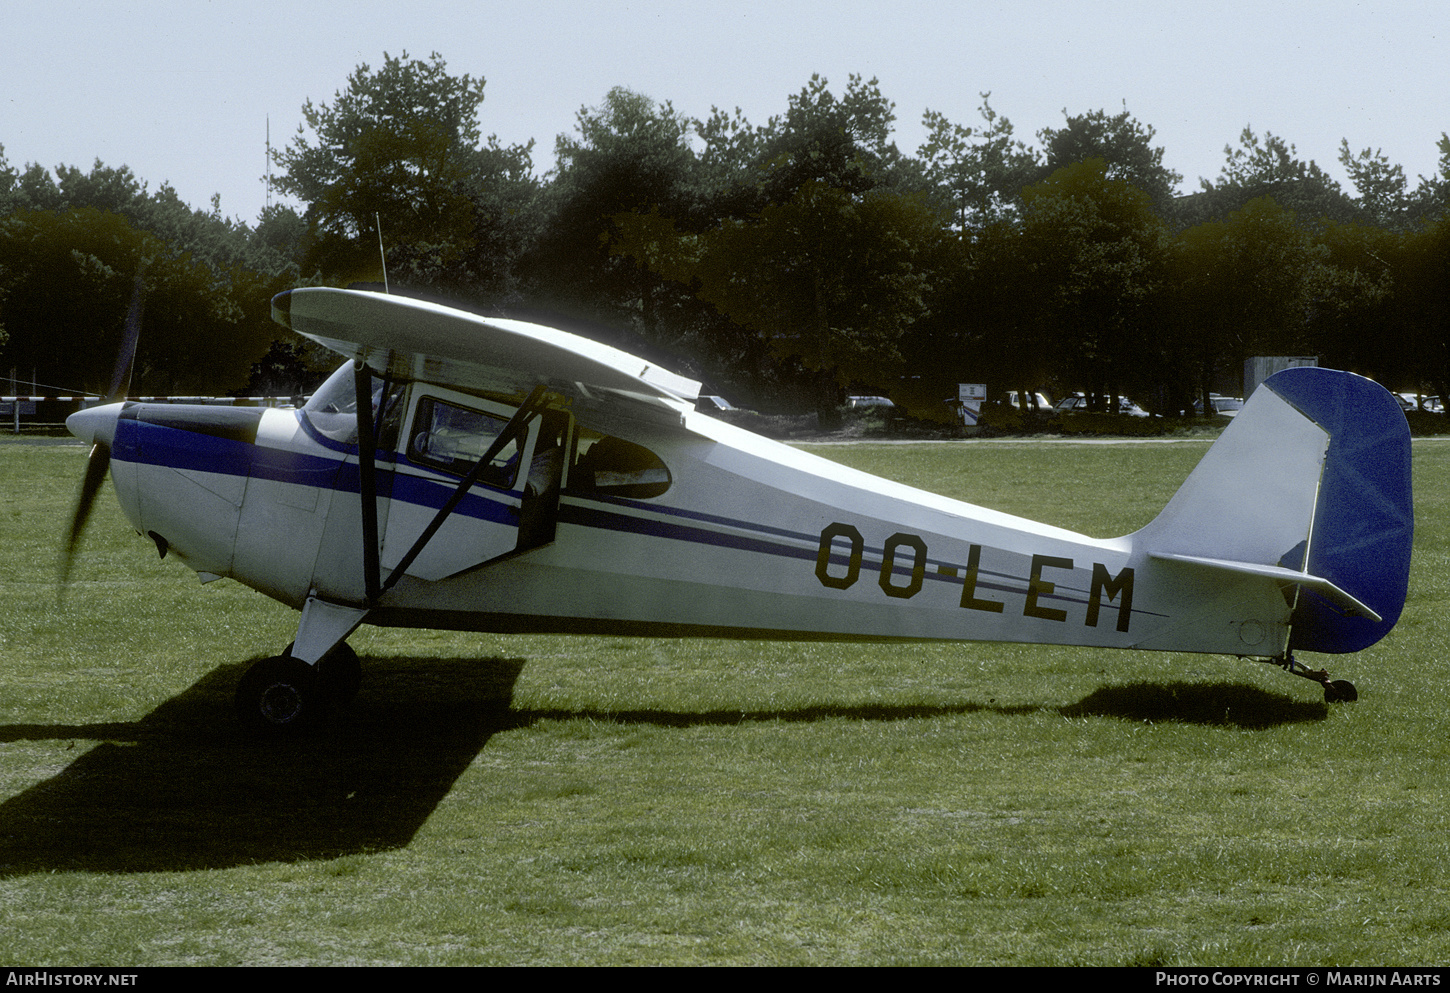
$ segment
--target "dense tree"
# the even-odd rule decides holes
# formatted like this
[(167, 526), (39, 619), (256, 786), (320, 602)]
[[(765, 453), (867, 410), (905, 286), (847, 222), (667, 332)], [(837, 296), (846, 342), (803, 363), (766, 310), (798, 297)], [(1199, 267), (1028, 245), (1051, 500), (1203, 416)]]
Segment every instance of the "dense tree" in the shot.
[(1180, 228), (1206, 220), (1220, 220), (1258, 198), (1271, 197), (1280, 206), (1294, 213), (1305, 224), (1317, 224), (1327, 221), (1350, 223), (1359, 219), (1358, 207), (1343, 191), (1339, 184), (1315, 163), (1298, 159), (1295, 147), (1276, 135), (1266, 132), (1262, 139), (1247, 126), (1241, 134), (1239, 147), (1225, 146), (1226, 161), (1217, 181), (1201, 180), (1202, 193), (1180, 202), (1176, 218)]
[(18, 194), (18, 187), (19, 173), (10, 164), (5, 154), (3, 143), (0, 143), (0, 216), (7, 214), (16, 207), (15, 200)]
[(841, 97), (834, 96), (826, 79), (816, 74), (800, 92), (789, 97), (786, 113), (772, 117), (760, 132), (757, 157), (748, 166), (746, 179), (755, 185), (767, 203), (787, 203), (805, 186), (819, 183), (857, 195), (882, 185), (910, 184), (911, 173), (891, 139), (895, 105), (881, 94), (878, 82), (852, 74)]
[(1197, 392), (1206, 398), (1220, 375), (1237, 382), (1244, 358), (1254, 355), (1299, 355), (1316, 353), (1310, 338), (1310, 317), (1315, 303), (1331, 290), (1332, 274), (1326, 264), (1328, 251), (1298, 223), (1296, 217), (1269, 197), (1258, 197), (1222, 221), (1209, 221), (1179, 232), (1174, 241), (1171, 275), (1173, 291), (1168, 323), (1181, 358), (1179, 369), (1193, 368)]
[(922, 171), (908, 167), (890, 139), (894, 111), (875, 82), (852, 76), (842, 97), (833, 94), (826, 79), (816, 76), (788, 101), (787, 110), (759, 128), (717, 109), (707, 121), (692, 123), (705, 151), (689, 161), (692, 201), (659, 202), (615, 218), (614, 253), (672, 281), (712, 307), (716, 316), (697, 315), (712, 340), (711, 353), (754, 362), (756, 376), (794, 378), (824, 419), (832, 418), (842, 386), (859, 381), (889, 391), (900, 371), (900, 342), (924, 311), (928, 258), (942, 232), (941, 216), (926, 204)]
[(1038, 291), (1032, 297), (1049, 312), (1055, 335), (1049, 344), (1057, 359), (1059, 378), (1075, 378), (1093, 393), (1115, 398), (1150, 384), (1161, 372), (1150, 314), (1163, 279), (1166, 227), (1153, 211), (1149, 195), (1124, 180), (1111, 178), (1105, 161), (1094, 158), (1056, 170), (1048, 179), (1025, 190), (1024, 256)]
[(1148, 194), (1154, 209), (1165, 215), (1177, 194), (1177, 187), (1183, 176), (1163, 165), (1164, 148), (1151, 145), (1156, 130), (1134, 119), (1126, 109), (1111, 117), (1101, 110), (1073, 116), (1063, 111), (1066, 122), (1060, 129), (1046, 128), (1038, 133), (1044, 148), (1046, 169), (1054, 170), (1092, 159), (1102, 160), (1107, 166), (1106, 177), (1111, 180), (1120, 180)]
[[(10, 210), (44, 210), (54, 212), (84, 207), (119, 214), (137, 229), (155, 236), (166, 252), (203, 262), (223, 278), (230, 268), (238, 265), (273, 274), (296, 273), (295, 246), (282, 241), (273, 246), (259, 239), (241, 222), (222, 216), (219, 196), (213, 196), (209, 210), (194, 209), (183, 202), (172, 186), (164, 183), (153, 195), (128, 167), (110, 167), (97, 159), (88, 173), (73, 166), (59, 165), (53, 173), (32, 163), (22, 175), (10, 170), (13, 178), (8, 194)], [(286, 208), (272, 208), (273, 218), (292, 212)], [(0, 188), (4, 185), (5, 166), (0, 162)]]
[(1048, 343), (1053, 331), (1052, 314), (1042, 299), (1021, 227), (1006, 219), (946, 238), (932, 272), (934, 277), (927, 313), (902, 344), (907, 375), (901, 391), (893, 391), (893, 398), (906, 403), (915, 415), (939, 420), (947, 411), (940, 401), (955, 396), (958, 383), (984, 383), (994, 398), (1008, 392), (1031, 393), (1045, 387), (1060, 374)]
[(795, 359), (817, 374), (816, 410), (826, 419), (838, 401), (839, 387), (858, 381), (888, 392), (901, 374), (901, 340), (925, 311), (930, 275), (925, 263), (940, 233), (939, 217), (916, 196), (880, 188), (858, 195), (820, 180), (804, 184), (786, 204), (770, 204), (746, 220), (731, 220), (709, 232), (681, 237), (663, 218), (634, 219), (625, 246), (664, 274), (698, 287), (698, 295), (736, 323), (759, 332), (779, 356)]
[(1408, 213), (1413, 221), (1434, 222), (1450, 213), (1450, 136), (1443, 132), (1436, 144), (1440, 155), (1436, 174), (1430, 177), (1420, 176), (1418, 188), (1410, 195)]
[(1413, 187), (1380, 150), (1339, 148), (1351, 195), (1279, 137), (1245, 129), (1217, 178), (1192, 197), (1172, 198), (1179, 175), (1166, 168), (1152, 128), (1123, 112), (1070, 114), (1028, 146), (982, 94), (981, 121), (965, 127), (927, 110), (927, 140), (910, 156), (893, 144), (895, 109), (875, 81), (852, 75), (843, 91), (814, 76), (762, 125), (717, 108), (701, 121), (622, 87), (580, 111), (573, 132), (556, 137), (554, 169), (536, 179), (531, 144), (507, 146), (481, 135), (482, 77), (450, 74), (440, 55), (414, 60), (406, 55), (357, 69), (329, 104), (306, 103), (296, 139), (275, 154), (277, 190), (303, 205), (270, 207), (251, 226), (223, 216), (219, 200), (195, 210), (165, 184), (153, 192), (125, 166), (15, 166), (0, 154), (0, 361), (36, 369), (64, 386), (101, 388), (138, 273), (147, 307), (138, 389), (217, 392), (238, 387), (293, 391), (307, 385), (309, 356), (269, 322), (268, 299), (290, 284), (379, 279), (378, 228), (384, 234), (390, 283), (476, 307), (561, 324), (660, 360), (768, 409), (813, 406), (828, 415), (846, 384), (938, 407), (955, 382), (989, 382), (993, 391), (1080, 388), (1105, 395), (1128, 391), (1169, 411), (1236, 376), (1247, 353), (1306, 353), (1408, 388), (1450, 389), (1444, 293), (1450, 139), (1441, 135), (1439, 170)]
[(1341, 140), (1339, 160), (1346, 170), (1357, 193), (1360, 212), (1365, 221), (1383, 228), (1397, 228), (1405, 225), (1410, 200), (1406, 179), (1400, 166), (1391, 164), (1380, 150), (1363, 149), (1357, 156), (1352, 153), (1346, 140)]
[(927, 110), (923, 119), (929, 138), (917, 149), (928, 179), (947, 202), (959, 228), (983, 228), (1000, 220), (1020, 217), (1022, 188), (1044, 177), (1040, 157), (1014, 136), (1012, 123), (991, 108), (988, 93), (983, 93), (980, 112), (985, 124), (976, 129), (955, 124), (938, 112)]
[(694, 155), (689, 143), (691, 122), (671, 107), (624, 88), (614, 88), (599, 106), (578, 111), (575, 133), (559, 135), (556, 142), (556, 168), (539, 203), (539, 233), (522, 261), (527, 301), (581, 319), (628, 325), (646, 335), (659, 330), (658, 308), (664, 305), (658, 278), (610, 252), (618, 215), (657, 208), (673, 216), (690, 216), (695, 196), (690, 186)]
[(265, 259), (269, 263), (258, 267), (266, 270), (280, 273), (286, 271), (293, 275), (300, 275), (300, 260), (307, 229), (306, 221), (289, 205), (272, 205), (263, 210), (256, 225), (247, 235), (252, 256)]
[(481, 210), (480, 194), (498, 194), (500, 186), (529, 187), (530, 146), (502, 147), (494, 136), (482, 142), (478, 114), (484, 88), (483, 78), (450, 75), (437, 52), (427, 61), (408, 58), (406, 52), (400, 57), (387, 56), (377, 70), (361, 64), (330, 105), (307, 102), (302, 110), (305, 123), (288, 147), (274, 151), (275, 162), (284, 171), (273, 179), (275, 188), (304, 202), (309, 229), (305, 266), (342, 278), (378, 278), (382, 275), (378, 250), (379, 230), (388, 250), (389, 268), (400, 276), (425, 285), (459, 284), (459, 273), (478, 274), (469, 257), (483, 235), (511, 225), (508, 210), (493, 202), (493, 211)]
[(1331, 226), (1320, 240), (1327, 253), (1328, 288), (1317, 299), (1311, 339), (1326, 366), (1354, 370), (1399, 391), (1444, 395), (1450, 379), (1450, 309), (1443, 288), (1450, 283), (1450, 224), (1443, 218), (1399, 232), (1369, 225)]
[(452, 243), (467, 235), (459, 226), (469, 208), (460, 190), (465, 175), (464, 160), (481, 136), (476, 114), (483, 99), (483, 79), (448, 76), (442, 58), (434, 53), (431, 62), (408, 60), (406, 52), (398, 59), (385, 54), (383, 67), (375, 71), (364, 63), (349, 77), (347, 89), (336, 93), (332, 105), (307, 102), (302, 109), (304, 120), (290, 146), (274, 151), (275, 161), (284, 171), (273, 179), (275, 188), (308, 204), (307, 216), (320, 235), (353, 239), (376, 232), (375, 215), (384, 214), (396, 237)]
[(1445, 292), (1450, 283), (1450, 215), (1442, 212), (1436, 220), (1406, 234), (1394, 263), (1395, 295), (1386, 327), (1406, 344), (1413, 362), (1411, 383), (1401, 383), (1402, 387), (1414, 389), (1427, 388), (1443, 398), (1450, 397), (1450, 295)]
[(15, 367), (33, 369), (43, 381), (69, 389), (105, 389), (118, 344), (116, 337), (139, 275), (147, 318), (136, 373), (136, 390), (221, 393), (244, 385), (248, 366), (278, 330), (270, 320), (268, 298), (296, 279), (297, 269), (286, 252), (256, 240), (243, 224), (223, 217), (216, 197), (209, 211), (191, 209), (165, 184), (153, 195), (128, 167), (110, 167), (97, 160), (89, 171), (62, 164), (52, 172), (33, 164), (20, 173), (4, 167), (6, 213), (0, 223), (0, 313), (11, 335), (3, 358)]
[[(108, 390), (126, 316), (138, 283), (144, 302), (144, 319), (132, 387), (134, 393), (223, 393), (245, 384), (250, 366), (267, 348), (273, 329), (264, 312), (267, 291), (282, 288), (257, 275), (248, 279), (238, 270), (221, 277), (207, 264), (175, 250), (153, 234), (140, 230), (120, 214), (90, 206), (58, 210), (18, 210), (0, 220), (0, 319), (11, 334), (3, 356), (8, 364), (36, 372), (37, 381), (65, 389), (98, 392)], [(254, 295), (262, 297), (244, 307), (237, 300)]]

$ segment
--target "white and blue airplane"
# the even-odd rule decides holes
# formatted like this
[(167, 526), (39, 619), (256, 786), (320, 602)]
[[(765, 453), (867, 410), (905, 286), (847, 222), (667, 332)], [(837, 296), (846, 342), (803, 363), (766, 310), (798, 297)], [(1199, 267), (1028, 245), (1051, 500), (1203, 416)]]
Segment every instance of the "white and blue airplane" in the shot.
[(113, 402), (72, 415), (68, 429), (94, 447), (72, 530), (78, 535), (108, 467), (123, 512), (137, 531), (208, 580), (229, 576), (302, 612), (295, 640), (282, 654), (257, 662), (240, 681), (235, 702), (243, 722), (271, 731), (305, 728), (359, 687), (360, 663), (345, 641), (361, 624), (480, 631), (858, 641), (915, 640), (1018, 642), (1218, 654), (1268, 661), (1323, 685), (1326, 701), (1355, 699), (1355, 687), (1297, 661), (1294, 652), (1349, 653), (1376, 643), (1395, 625), (1406, 596), (1413, 524), (1408, 428), (1397, 401), (1381, 387), (1354, 374), (1317, 368), (1281, 371), (1255, 393), (1158, 517), (1133, 535), (1101, 540), (914, 489), (767, 440), (693, 409), (701, 385), (616, 349), (562, 331), (375, 292), (303, 287), (273, 298), (274, 319), (348, 359), (300, 410)]

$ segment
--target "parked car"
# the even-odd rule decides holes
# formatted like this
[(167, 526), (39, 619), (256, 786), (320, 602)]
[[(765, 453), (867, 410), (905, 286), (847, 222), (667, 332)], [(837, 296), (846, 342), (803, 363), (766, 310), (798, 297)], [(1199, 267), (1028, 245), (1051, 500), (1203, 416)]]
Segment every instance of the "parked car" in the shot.
[[(1076, 393), (1059, 402), (1054, 409), (1057, 414), (1076, 414), (1089, 412), (1089, 399), (1081, 393)], [(1148, 412), (1126, 397), (1120, 397), (1118, 413), (1129, 416), (1140, 417), (1149, 417)]]
[(715, 395), (702, 395), (697, 398), (696, 410), (704, 413), (717, 414), (739, 409), (723, 397)]
[[(1211, 414), (1232, 418), (1243, 408), (1244, 399), (1214, 394), (1210, 394), (1209, 398)], [(1201, 398), (1194, 401), (1194, 410), (1201, 415), (1203, 411), (1203, 402)]]
[[(1037, 410), (1043, 413), (1051, 413), (1054, 407), (1043, 393), (1038, 392), (1033, 394), (1029, 394), (1029, 398), (1035, 397)], [(1006, 395), (1006, 400), (1013, 408), (1021, 408), (1021, 392), (1013, 391)], [(1032, 409), (1031, 398), (1027, 409)]]
[(889, 398), (880, 396), (847, 396), (848, 406), (852, 408), (881, 407), (894, 407), (894, 403)]
[(1410, 392), (1402, 392), (1395, 395), (1404, 411), (1409, 412), (1417, 409), (1434, 413), (1441, 413), (1443, 409), (1441, 399), (1436, 396), (1425, 396)]

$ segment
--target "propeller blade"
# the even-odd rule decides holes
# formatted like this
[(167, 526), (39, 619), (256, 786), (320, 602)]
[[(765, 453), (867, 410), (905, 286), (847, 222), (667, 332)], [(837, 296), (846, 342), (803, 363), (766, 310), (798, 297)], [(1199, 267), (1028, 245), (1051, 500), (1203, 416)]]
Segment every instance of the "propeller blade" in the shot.
[[(61, 556), (59, 571), (59, 582), (62, 593), (67, 582), (78, 546), (96, 497), (104, 482), (112, 458), (109, 442), (94, 438), (75, 508), (68, 537)], [(130, 390), (143, 310), (145, 259), (138, 266), (133, 283), (133, 291), (125, 323), (122, 344), (113, 373), (108, 399), (112, 401), (125, 399)], [(72, 416), (79, 419), (78, 424), (86, 424), (84, 413)], [(93, 423), (88, 426), (93, 432), (97, 426)]]
[(143, 299), (144, 287), (142, 271), (139, 266), (132, 286), (133, 292), (126, 320), (121, 348), (118, 354), (108, 397), (109, 401), (123, 399), (129, 394), (138, 342), (143, 308)]
[(77, 499), (69, 534), (61, 559), (59, 577), (62, 588), (67, 581), (80, 538), (90, 514), (96, 496), (104, 482), (109, 466), (111, 455), (110, 447), (106, 443), (97, 441), (93, 446), (88, 459), (86, 470)]

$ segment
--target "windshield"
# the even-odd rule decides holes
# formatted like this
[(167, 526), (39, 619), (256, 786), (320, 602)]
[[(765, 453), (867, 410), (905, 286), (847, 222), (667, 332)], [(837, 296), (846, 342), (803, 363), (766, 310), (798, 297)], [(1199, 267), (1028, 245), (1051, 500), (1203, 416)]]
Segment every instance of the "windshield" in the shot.
[[(325, 437), (342, 444), (354, 444), (357, 438), (356, 389), (352, 363), (348, 362), (334, 372), (304, 405), (303, 412), (314, 428)], [(394, 447), (401, 418), (402, 405), (400, 401), (406, 385), (375, 378), (372, 383), (372, 404), (378, 447), (387, 450)], [(378, 416), (381, 407), (383, 416)]]

